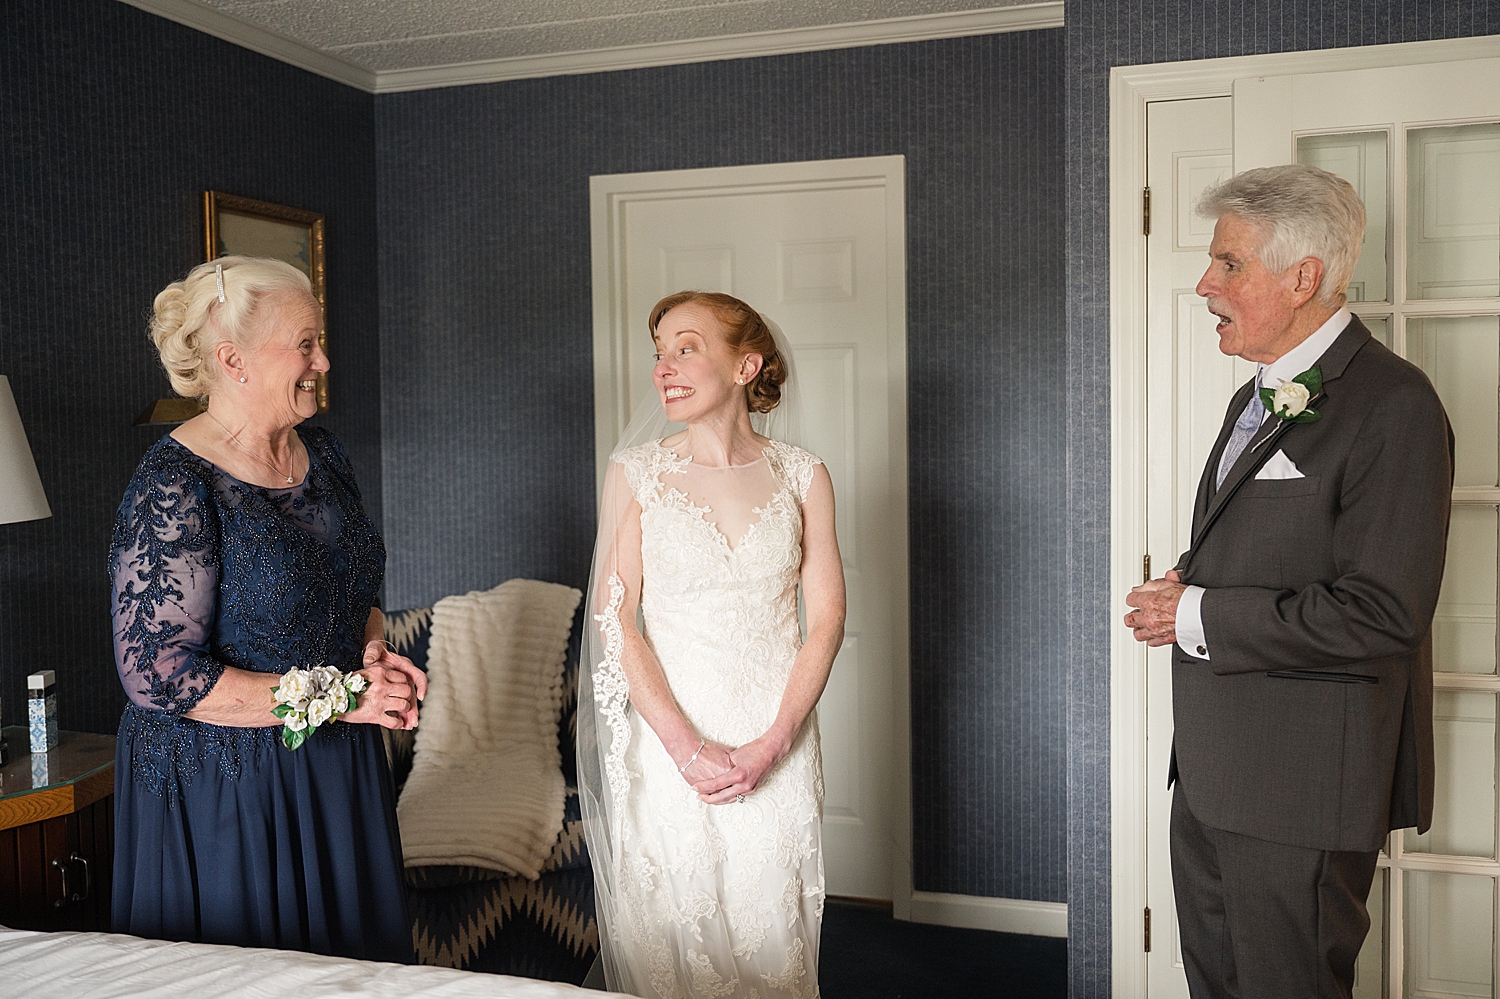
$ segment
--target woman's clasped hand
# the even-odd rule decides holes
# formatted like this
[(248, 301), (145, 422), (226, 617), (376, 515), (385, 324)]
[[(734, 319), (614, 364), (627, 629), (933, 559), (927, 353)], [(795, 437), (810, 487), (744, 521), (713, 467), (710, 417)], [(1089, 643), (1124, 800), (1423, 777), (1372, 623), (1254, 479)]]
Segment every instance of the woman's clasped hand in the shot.
[(394, 652), (384, 640), (376, 639), (366, 643), (363, 654), (363, 667), (359, 671), (371, 685), (359, 695), (357, 709), (339, 717), (343, 722), (376, 724), (390, 729), (411, 730), (417, 727), (420, 702), (425, 699), (427, 688), (427, 675), (405, 657)]
[(787, 753), (791, 747), (777, 744), (768, 734), (734, 749), (706, 741), (697, 756), (681, 773), (705, 803), (717, 805), (736, 803), (741, 798), (754, 792), (764, 778)]

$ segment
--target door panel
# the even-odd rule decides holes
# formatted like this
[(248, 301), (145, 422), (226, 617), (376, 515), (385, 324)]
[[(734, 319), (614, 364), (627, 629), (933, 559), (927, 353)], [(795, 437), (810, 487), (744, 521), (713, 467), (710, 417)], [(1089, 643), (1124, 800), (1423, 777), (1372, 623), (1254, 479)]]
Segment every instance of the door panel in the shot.
[(1500, 59), (1242, 80), (1234, 84), (1236, 170), (1298, 160), (1321, 166), (1350, 181), (1365, 199), (1370, 223), (1352, 294), (1354, 311), (1377, 330), (1382, 342), (1423, 369), (1442, 398), (1456, 435), (1457, 466), (1447, 568), (1433, 629), (1435, 666), (1436, 815), (1431, 832), (1404, 831), (1389, 838), (1369, 905), (1384, 933), (1372, 932), (1360, 957), (1356, 996), (1493, 996), (1499, 954), (1495, 947), (1498, 803), (1497, 799), (1496, 646), (1497, 509), (1500, 505), (1500, 139)]
[[(1193, 215), (1192, 208), (1205, 189), (1228, 175), (1232, 165), (1232, 103), (1229, 97), (1150, 103), (1147, 113), (1147, 178), (1152, 191), (1153, 215), (1150, 235), (1146, 237), (1148, 300), (1147, 364), (1148, 542), (1153, 575), (1159, 577), (1189, 545), (1194, 498), (1201, 470), (1218, 434), (1227, 402), (1237, 387), (1252, 375), (1253, 366), (1219, 352), (1215, 321), (1194, 289), (1206, 266), (1214, 225)], [(1147, 896), (1152, 915), (1152, 948), (1148, 958), (1150, 996), (1171, 999), (1187, 996), (1171, 881), (1168, 835), (1171, 795), (1165, 786), (1172, 737), (1171, 648), (1147, 651)]]

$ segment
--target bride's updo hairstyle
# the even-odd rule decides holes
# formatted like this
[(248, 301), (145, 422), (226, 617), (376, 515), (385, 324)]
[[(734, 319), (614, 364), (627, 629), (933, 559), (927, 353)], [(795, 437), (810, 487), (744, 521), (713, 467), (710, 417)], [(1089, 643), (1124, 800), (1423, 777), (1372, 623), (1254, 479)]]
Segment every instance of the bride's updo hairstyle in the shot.
[(759, 313), (743, 301), (723, 293), (711, 292), (682, 291), (668, 296), (659, 301), (650, 313), (649, 328), (654, 338), (661, 319), (674, 307), (690, 303), (702, 305), (712, 311), (723, 327), (723, 338), (735, 355), (758, 354), (764, 359), (761, 369), (746, 386), (748, 408), (751, 412), (768, 413), (778, 406), (781, 396), (781, 387), (786, 378), (786, 365), (777, 347), (771, 330)]
[[(206, 400), (220, 372), (213, 351), (225, 339), (248, 351), (257, 347), (270, 332), (256, 321), (260, 304), (267, 294), (289, 290), (313, 297), (308, 276), (284, 261), (261, 257), (226, 256), (195, 267), (184, 278), (169, 285), (155, 297), (149, 332), (174, 390), (182, 396)], [(222, 267), (222, 303), (218, 269)]]

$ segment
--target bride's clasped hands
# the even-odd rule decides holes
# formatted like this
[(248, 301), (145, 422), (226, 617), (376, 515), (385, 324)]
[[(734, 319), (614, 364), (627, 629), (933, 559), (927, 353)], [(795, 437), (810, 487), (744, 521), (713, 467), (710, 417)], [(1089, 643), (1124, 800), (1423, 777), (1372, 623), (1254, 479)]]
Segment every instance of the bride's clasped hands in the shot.
[(704, 803), (716, 805), (736, 803), (754, 792), (764, 778), (791, 750), (792, 740), (778, 738), (769, 733), (736, 749), (706, 742), (699, 755), (682, 774)]

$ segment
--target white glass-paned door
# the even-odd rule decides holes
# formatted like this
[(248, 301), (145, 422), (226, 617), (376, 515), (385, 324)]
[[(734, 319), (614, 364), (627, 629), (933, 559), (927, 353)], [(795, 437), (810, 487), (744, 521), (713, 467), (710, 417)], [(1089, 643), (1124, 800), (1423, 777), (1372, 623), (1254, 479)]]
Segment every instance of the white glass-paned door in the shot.
[(1389, 837), (1369, 899), (1372, 928), (1358, 962), (1355, 995), (1360, 999), (1494, 997), (1499, 957), (1495, 943), (1500, 829), (1497, 640), (1500, 564), (1500, 59), (1362, 71), (1240, 80), (1235, 85), (1235, 170), (1295, 161), (1316, 165), (1348, 180), (1365, 200), (1369, 227), (1349, 295), (1351, 307), (1382, 344), (1421, 367), (1438, 391), (1456, 434), (1456, 466), (1447, 565), (1433, 628), (1434, 663), (1435, 815), (1430, 831), (1403, 830)]

